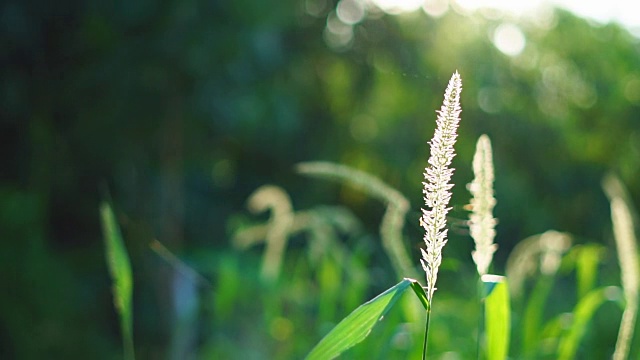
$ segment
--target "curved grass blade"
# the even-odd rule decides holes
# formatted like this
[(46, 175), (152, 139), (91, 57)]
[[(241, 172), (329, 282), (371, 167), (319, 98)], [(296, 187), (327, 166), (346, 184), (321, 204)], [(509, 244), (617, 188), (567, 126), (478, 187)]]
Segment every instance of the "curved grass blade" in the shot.
[(129, 257), (124, 244), (120, 230), (111, 207), (109, 203), (103, 202), (100, 207), (100, 212), (105, 243), (107, 264), (113, 281), (113, 287), (114, 305), (120, 317), (121, 328), (124, 348), (124, 359), (129, 360), (134, 360), (133, 332), (132, 315), (132, 299), (133, 287), (132, 274)]
[(627, 359), (629, 353), (635, 327), (638, 310), (638, 294), (640, 286), (640, 266), (638, 262), (637, 247), (637, 241), (635, 235), (635, 229), (630, 208), (631, 206), (620, 197), (616, 197), (611, 200), (611, 207), (613, 227), (621, 273), (622, 287), (626, 304), (624, 310), (613, 357), (614, 360), (620, 360)]
[(507, 358), (510, 340), (510, 297), (506, 278), (502, 276), (492, 275), (483, 275), (482, 280), (485, 290), (485, 329), (487, 341), (486, 352), (486, 358), (489, 360), (502, 360)]
[(416, 295), (419, 299), (425, 310), (430, 311), (431, 307), (429, 302), (424, 288), (418, 281), (411, 279), (406, 278), (403, 280), (407, 280), (411, 281), (410, 285)]
[(545, 306), (553, 286), (553, 277), (549, 275), (541, 275), (538, 279), (530, 295), (524, 311), (522, 322), (522, 353), (526, 356), (535, 357), (540, 345), (539, 343), (541, 334), (540, 330), (542, 322)]
[(379, 295), (373, 299), (360, 306), (338, 324), (313, 348), (306, 358), (308, 360), (328, 360), (333, 359), (342, 353), (360, 342), (366, 338), (377, 323), (389, 310), (406, 290), (411, 287), (424, 305), (426, 300), (426, 295), (420, 285), (416, 280), (405, 278), (400, 282)]
[(574, 359), (581, 339), (586, 331), (588, 322), (589, 322), (598, 308), (606, 301), (611, 299), (611, 288), (598, 288), (590, 292), (580, 300), (574, 309), (573, 314), (573, 321), (567, 335), (561, 339), (558, 349), (558, 360), (565, 360)]
[(595, 287), (597, 277), (598, 267), (604, 251), (604, 246), (597, 244), (588, 244), (577, 247), (578, 252), (575, 265), (578, 288), (578, 298), (582, 298)]
[(339, 181), (362, 190), (372, 197), (386, 204), (387, 208), (383, 217), (380, 229), (383, 248), (389, 257), (396, 273), (400, 276), (417, 277), (417, 273), (411, 264), (411, 260), (402, 242), (402, 229), (404, 225), (405, 216), (410, 207), (409, 202), (400, 192), (373, 175), (344, 165), (320, 161), (298, 163), (295, 170), (302, 174), (320, 178), (325, 178)]

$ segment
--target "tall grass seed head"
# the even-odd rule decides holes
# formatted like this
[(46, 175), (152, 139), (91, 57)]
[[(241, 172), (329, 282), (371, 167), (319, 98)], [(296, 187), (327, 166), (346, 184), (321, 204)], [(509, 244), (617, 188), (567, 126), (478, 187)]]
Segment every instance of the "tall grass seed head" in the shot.
[(472, 212), (469, 217), (469, 224), (470, 234), (475, 243), (475, 251), (472, 252), (472, 257), (476, 265), (479, 275), (483, 275), (487, 273), (497, 247), (494, 243), (496, 221), (493, 217), (493, 209), (496, 203), (494, 196), (493, 184), (494, 180), (494, 171), (490, 138), (486, 135), (481, 135), (477, 142), (472, 164), (474, 175), (474, 180), (467, 186), (473, 198), (470, 203)]
[(435, 284), (437, 279), (438, 269), (442, 260), (442, 250), (447, 241), (446, 217), (449, 210), (448, 204), (451, 197), (450, 189), (454, 186), (450, 183), (453, 169), (449, 167), (455, 154), (454, 147), (457, 137), (457, 130), (460, 117), (460, 95), (462, 88), (461, 76), (456, 71), (451, 78), (445, 91), (443, 104), (437, 114), (435, 133), (430, 142), (430, 157), (424, 173), (423, 191), (424, 199), (427, 209), (422, 209), (422, 216), (419, 221), (425, 231), (424, 240), (426, 247), (421, 250), (422, 255), (421, 264), (426, 274), (428, 299), (431, 300), (436, 289)]

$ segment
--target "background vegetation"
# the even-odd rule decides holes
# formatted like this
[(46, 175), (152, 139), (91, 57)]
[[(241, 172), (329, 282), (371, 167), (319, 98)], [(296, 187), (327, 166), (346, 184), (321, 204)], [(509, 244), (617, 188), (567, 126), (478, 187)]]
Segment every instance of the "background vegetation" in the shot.
[[(457, 68), (464, 82), (452, 202), (450, 241), (444, 251), (430, 339), (430, 352), (435, 358), (466, 359), (475, 354), (478, 306), (472, 302), (477, 276), (470, 255), (473, 245), (465, 225), (472, 157), (477, 137), (486, 132), (492, 140), (496, 175), (497, 250), (492, 271), (503, 275), (508, 255), (521, 239), (552, 229), (573, 234), (573, 243), (598, 245), (596, 285), (620, 285), (608, 202), (599, 182), (609, 171), (618, 174), (627, 187), (633, 203), (640, 204), (640, 42), (617, 24), (594, 24), (563, 11), (551, 9), (532, 18), (511, 19), (493, 11), (466, 13), (454, 7), (436, 17), (421, 11), (393, 16), (369, 6), (362, 17), (337, 17), (335, 1), (226, 1), (35, 2), (6, 1), (1, 5), (0, 132), (0, 289), (0, 359), (76, 358), (113, 359), (122, 357), (120, 326), (115, 312), (100, 223), (100, 201), (111, 199), (130, 256), (133, 276), (133, 332), (137, 358), (300, 359), (336, 322), (361, 303), (400, 280), (383, 248), (379, 228), (386, 204), (351, 185), (297, 174), (294, 166), (301, 161), (324, 160), (344, 164), (377, 176), (410, 200), (402, 239), (418, 272), (422, 176), (436, 115), (448, 77)], [(391, 312), (366, 342), (346, 357), (405, 358), (421, 350), (413, 335), (412, 324), (423, 325), (407, 311)], [(290, 223), (281, 272), (269, 278), (261, 270), (264, 245), (248, 246), (268, 236), (268, 214), (259, 208), (287, 204)], [(582, 358), (603, 359), (612, 354), (622, 310), (610, 303), (597, 312), (578, 351)], [(543, 323), (572, 310), (580, 296), (569, 264), (549, 283), (551, 299), (540, 311)], [(525, 36), (526, 46), (519, 55), (507, 56), (492, 43), (497, 28), (504, 23), (515, 23)], [(246, 200), (265, 183), (279, 187), (277, 200), (248, 209)], [(527, 303), (515, 300), (513, 351), (518, 354), (523, 336), (518, 313)]]

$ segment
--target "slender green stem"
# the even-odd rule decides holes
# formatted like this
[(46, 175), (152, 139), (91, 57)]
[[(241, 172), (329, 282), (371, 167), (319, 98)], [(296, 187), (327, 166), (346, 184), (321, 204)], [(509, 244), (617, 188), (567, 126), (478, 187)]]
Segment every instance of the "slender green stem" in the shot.
[(484, 320), (485, 304), (483, 300), (481, 303), (481, 313), (479, 317), (478, 318), (478, 332), (476, 348), (477, 360), (481, 360), (481, 338), (482, 340), (484, 334), (484, 330), (483, 326)]
[(484, 326), (483, 328), (484, 322), (485, 312), (484, 289), (484, 285), (480, 278), (478, 281), (478, 290), (477, 292), (478, 302), (480, 305), (480, 312), (478, 318), (478, 331), (476, 348), (477, 360), (481, 360), (481, 343), (484, 333)]
[(427, 310), (425, 327), (425, 331), (423, 345), (423, 349), (422, 360), (426, 360), (427, 348), (428, 337), (430, 322), (430, 316), (431, 310), (429, 305), (429, 309)]
[(127, 334), (123, 340), (124, 346), (124, 359), (127, 360), (134, 360), (135, 358), (135, 354), (133, 341), (133, 337), (131, 334)]

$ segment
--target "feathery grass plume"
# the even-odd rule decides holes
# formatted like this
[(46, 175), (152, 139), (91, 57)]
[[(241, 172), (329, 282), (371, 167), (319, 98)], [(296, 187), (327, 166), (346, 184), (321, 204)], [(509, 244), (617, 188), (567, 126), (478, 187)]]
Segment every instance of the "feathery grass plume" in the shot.
[(630, 344), (632, 340), (638, 309), (639, 266), (637, 256), (636, 238), (634, 232), (634, 225), (638, 220), (638, 213), (634, 207), (627, 189), (619, 177), (611, 173), (605, 176), (602, 181), (602, 186), (611, 204), (612, 220), (614, 233), (622, 275), (622, 284), (626, 305), (623, 314), (613, 358), (615, 360), (627, 358)]
[(620, 197), (625, 203), (631, 215), (632, 221), (634, 224), (638, 224), (640, 221), (640, 216), (632, 201), (631, 195), (625, 185), (617, 174), (610, 172), (604, 176), (601, 182), (602, 187), (610, 203), (614, 197)]
[(378, 178), (362, 171), (351, 168), (347, 166), (328, 162), (316, 161), (318, 162), (304, 162), (296, 165), (297, 172), (306, 175), (317, 177), (322, 177), (339, 181), (356, 187), (362, 190), (372, 197), (377, 199), (386, 204), (386, 210), (380, 226), (380, 232), (383, 246), (391, 261), (392, 265), (398, 276), (403, 277), (417, 277), (409, 256), (403, 244), (402, 233), (406, 214), (409, 209), (409, 202), (401, 193)]
[(452, 76), (445, 91), (443, 103), (441, 109), (437, 112), (436, 127), (434, 135), (430, 142), (430, 157), (428, 161), (429, 165), (425, 170), (424, 175), (425, 179), (423, 193), (426, 206), (430, 209), (422, 209), (422, 215), (420, 219), (420, 224), (425, 229), (424, 241), (427, 249), (421, 249), (422, 256), (421, 263), (426, 275), (427, 284), (426, 289), (427, 297), (430, 304), (434, 293), (439, 268), (442, 258), (442, 250), (447, 241), (446, 216), (450, 208), (447, 207), (451, 197), (450, 191), (453, 186), (450, 182), (454, 170), (449, 167), (455, 154), (454, 147), (457, 137), (457, 131), (461, 109), (460, 104), (460, 94), (462, 90), (462, 84), (460, 76), (457, 71)]
[[(293, 236), (301, 233), (308, 232), (312, 238), (321, 235), (316, 233), (318, 223), (331, 225), (333, 227), (332, 232), (339, 232), (343, 234), (357, 235), (361, 230), (361, 223), (351, 211), (343, 207), (337, 206), (319, 206), (314, 209), (309, 210), (297, 211), (293, 214), (293, 219), (288, 235)], [(233, 246), (239, 249), (245, 249), (265, 241), (272, 225), (271, 223), (253, 225), (237, 229), (233, 236), (232, 241)], [(325, 249), (320, 252), (324, 253)], [(321, 246), (325, 246), (324, 242)], [(310, 250), (312, 254), (315, 252)]]
[(623, 199), (619, 197), (614, 197), (611, 201), (611, 211), (614, 235), (617, 247), (619, 260), (621, 271), (622, 285), (626, 303), (621, 322), (614, 354), (612, 359), (617, 360), (627, 359), (635, 325), (638, 308), (638, 289), (640, 278), (636, 240), (631, 212)]
[[(321, 161), (314, 161), (310, 162), (303, 162), (296, 165), (296, 171), (300, 174), (333, 180), (352, 186), (363, 191), (368, 195), (380, 201), (387, 206), (380, 225), (380, 235), (384, 251), (388, 256), (394, 270), (399, 277), (417, 278), (418, 274), (412, 263), (408, 252), (404, 244), (402, 233), (407, 213), (410, 207), (409, 201), (400, 192), (373, 175), (344, 165)], [(421, 312), (419, 304), (405, 301), (403, 305), (408, 318), (417, 318)]]
[[(351, 237), (360, 236), (362, 225), (357, 217), (349, 210), (340, 206), (319, 206), (313, 209), (304, 211), (298, 211), (293, 214), (293, 219), (287, 236), (291, 237), (303, 234), (308, 237), (308, 253), (310, 265), (317, 266), (323, 257), (328, 256), (334, 259), (341, 264), (349, 262), (352, 256), (347, 248), (338, 240), (340, 236), (347, 235)], [(273, 224), (269, 223), (252, 225), (237, 230), (232, 239), (233, 247), (243, 250), (260, 243), (269, 241), (269, 235), (272, 230)], [(350, 271), (349, 275), (357, 279), (363, 277)]]
[(282, 260), (286, 246), (287, 241), (293, 221), (293, 211), (290, 199), (288, 195), (282, 188), (271, 185), (264, 185), (257, 189), (250, 197), (248, 201), (248, 206), (251, 211), (255, 213), (259, 213), (271, 209), (270, 227), (267, 232), (265, 241), (266, 243), (261, 272), (261, 277), (270, 282), (274, 281), (278, 278), (280, 273)]
[(497, 244), (494, 244), (496, 219), (493, 216), (493, 209), (496, 203), (494, 196), (493, 184), (494, 180), (494, 172), (491, 143), (489, 137), (483, 133), (478, 140), (476, 146), (476, 151), (474, 155), (472, 164), (474, 175), (474, 180), (467, 186), (472, 196), (470, 203), (472, 212), (469, 217), (469, 224), (470, 234), (475, 243), (475, 251), (472, 252), (472, 258), (476, 265), (478, 273), (482, 276), (486, 274), (492, 261), (493, 255), (497, 248)]
[(559, 268), (562, 256), (568, 251), (572, 243), (572, 238), (570, 234), (553, 230), (549, 230), (541, 234), (533, 235), (521, 241), (516, 245), (507, 259), (506, 268), (506, 272), (512, 297), (517, 298), (521, 296), (525, 281), (529, 277), (535, 276), (537, 270), (540, 269), (540, 273), (544, 275), (551, 276), (555, 274)]

